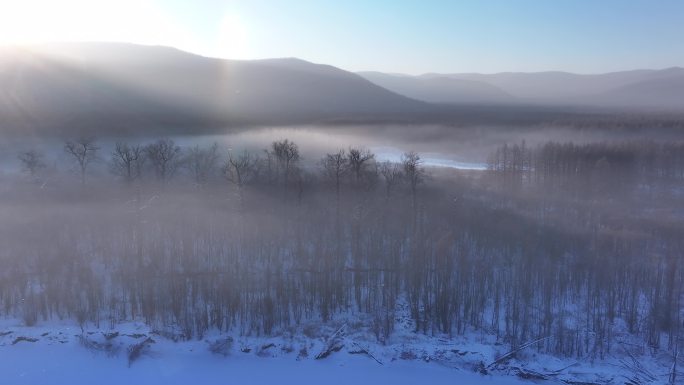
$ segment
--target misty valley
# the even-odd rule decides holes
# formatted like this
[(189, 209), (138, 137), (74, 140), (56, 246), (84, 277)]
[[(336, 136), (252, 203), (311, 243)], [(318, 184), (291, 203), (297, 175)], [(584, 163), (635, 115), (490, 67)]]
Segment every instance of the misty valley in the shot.
[[(78, 137), (25, 148), (13, 162), (17, 171), (2, 176), (2, 195), (0, 308), (5, 316), (20, 318), (27, 327), (71, 319), (83, 330), (112, 330), (128, 322), (142, 322), (150, 333), (177, 341), (200, 340), (216, 336), (284, 337), (293, 356), (326, 356), (357, 340), (379, 348), (356, 348), (377, 360), (420, 359), (407, 340), (408, 336), (468, 338), (478, 342), (529, 349), (540, 354), (576, 359), (604, 360), (616, 351), (672, 351), (682, 324), (681, 314), (683, 217), (684, 145), (640, 140), (601, 142), (486, 143), (490, 150), (460, 168), (425, 163), (417, 152), (375, 154), (373, 141), (339, 127), (344, 133), (293, 129), (267, 130), (225, 136), (118, 140)], [(479, 373), (501, 370), (501, 362), (476, 353), (462, 364)], [(90, 333), (80, 337), (84, 345), (93, 350), (115, 351), (122, 338), (100, 339)], [(555, 374), (524, 364), (524, 356), (508, 368), (523, 376), (552, 378)], [(448, 362), (461, 356), (443, 347), (429, 353), (432, 360)], [(305, 339), (328, 341), (312, 353)], [(234, 337), (222, 347), (209, 346), (229, 354)], [(383, 349), (401, 343), (397, 356)], [(2, 337), (16, 341), (21, 337), (11, 331)]]
[(678, 67), (588, 74), (563, 72), (427, 73), (420, 75), (347, 70), (294, 58), (242, 60), (206, 56), (164, 46), (83, 42), (0, 46), (0, 384), (288, 384), (474, 384), (675, 385), (683, 382), (684, 312), (684, 69)]

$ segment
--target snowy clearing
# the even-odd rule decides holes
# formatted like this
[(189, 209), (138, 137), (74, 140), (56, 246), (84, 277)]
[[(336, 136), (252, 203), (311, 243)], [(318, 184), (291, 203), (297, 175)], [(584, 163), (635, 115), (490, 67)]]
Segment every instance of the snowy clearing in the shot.
[[(399, 333), (386, 345), (369, 342), (362, 331), (348, 329), (345, 322), (341, 327), (320, 325), (320, 329), (328, 338), (311, 338), (298, 333), (269, 337), (246, 337), (214, 333), (199, 340), (179, 340), (173, 332), (153, 330), (141, 323), (125, 323), (109, 331), (87, 326), (83, 330), (67, 322), (25, 327), (17, 320), (3, 320), (0, 324), (0, 383), (16, 385), (83, 384), (266, 384), (271, 383), (324, 384), (471, 384), (514, 385), (544, 383), (622, 384), (632, 373), (620, 366), (620, 360), (616, 359), (593, 363), (552, 357), (531, 351), (521, 352), (516, 357), (494, 364), (508, 349), (500, 344), (473, 341), (478, 337), (452, 339), (431, 337), (406, 331)], [(643, 363), (648, 372), (658, 373), (666, 370), (653, 360), (644, 359)], [(545, 373), (546, 380), (535, 377)]]
[(485, 376), (422, 362), (399, 362), (381, 366), (363, 357), (351, 356), (330, 360), (307, 360), (297, 361), (292, 358), (262, 358), (250, 355), (224, 357), (212, 355), (195, 343), (167, 344), (153, 355), (142, 359), (128, 367), (124, 357), (109, 358), (102, 354), (93, 353), (74, 344), (44, 346), (27, 343), (21, 346), (0, 347), (0, 369), (4, 374), (2, 383), (19, 385), (50, 384), (166, 384), (253, 384), (286, 383), (309, 384), (320, 383), (331, 384), (436, 384), (474, 384), (511, 385), (524, 383), (514, 378)]

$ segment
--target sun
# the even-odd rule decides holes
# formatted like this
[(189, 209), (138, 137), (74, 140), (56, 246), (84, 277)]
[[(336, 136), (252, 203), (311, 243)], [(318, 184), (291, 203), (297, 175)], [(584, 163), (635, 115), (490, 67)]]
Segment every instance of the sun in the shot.
[(245, 59), (249, 57), (250, 53), (249, 51), (247, 26), (244, 22), (237, 14), (231, 13), (227, 13), (223, 18), (221, 22), (213, 51), (213, 56), (224, 58), (239, 59)]

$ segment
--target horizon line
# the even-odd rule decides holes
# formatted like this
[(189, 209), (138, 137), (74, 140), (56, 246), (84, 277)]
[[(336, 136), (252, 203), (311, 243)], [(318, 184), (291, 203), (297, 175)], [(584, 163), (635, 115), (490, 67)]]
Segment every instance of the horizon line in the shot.
[(16, 43), (8, 42), (0, 42), (0, 47), (26, 47), (46, 45), (72, 44), (76, 45), (80, 44), (125, 45), (144, 47), (173, 49), (188, 54), (210, 59), (248, 62), (252, 61), (275, 60), (294, 59), (303, 61), (317, 65), (328, 65), (354, 74), (367, 73), (378, 73), (393, 76), (420, 77), (430, 75), (483, 75), (488, 76), (492, 75), (515, 74), (552, 74), (550, 73), (584, 76), (597, 76), (610, 74), (643, 71), (651, 71), (684, 70), (684, 64), (678, 65), (671, 65), (660, 68), (637, 68), (625, 69), (603, 72), (576, 72), (560, 69), (552, 69), (536, 71), (507, 71), (487, 72), (465, 71), (459, 72), (455, 71), (443, 72), (427, 71), (429, 72), (412, 73), (376, 70), (350, 70), (331, 63), (322, 63), (295, 56), (267, 57), (260, 58), (240, 59), (208, 55), (190, 50), (169, 45), (150, 43), (129, 42), (114, 40), (110, 41), (106, 40), (85, 40), (83, 41), (40, 41)]

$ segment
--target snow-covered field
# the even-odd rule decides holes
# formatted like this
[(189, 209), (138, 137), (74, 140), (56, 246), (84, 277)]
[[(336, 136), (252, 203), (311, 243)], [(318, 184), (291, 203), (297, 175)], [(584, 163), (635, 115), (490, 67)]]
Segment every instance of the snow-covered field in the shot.
[[(379, 363), (365, 354), (350, 354), (354, 348), (332, 354), (324, 359), (314, 359), (315, 351), (324, 350), (325, 344), (321, 341), (312, 341), (303, 345), (311, 348), (312, 352), (303, 354), (302, 348), (285, 338), (235, 338), (229, 346), (219, 344), (226, 336), (216, 336), (197, 341), (174, 342), (172, 335), (162, 336), (141, 324), (125, 324), (106, 332), (84, 329), (64, 324), (47, 327), (23, 327), (6, 320), (0, 343), (0, 384), (191, 384), (263, 384), (276, 383), (319, 384), (450, 384), (454, 383), (504, 385), (522, 384), (520, 380), (505, 376), (487, 376), (423, 359), (403, 359)], [(144, 347), (138, 359), (131, 361), (130, 347), (145, 341), (149, 337), (153, 338)]]
[[(485, 336), (451, 338), (427, 336), (400, 329), (385, 345), (373, 342), (367, 331), (345, 322), (323, 326), (308, 326), (272, 337), (242, 336), (216, 333), (197, 340), (183, 340), (171, 331), (156, 331), (141, 323), (124, 323), (111, 328), (80, 327), (68, 322), (53, 322), (30, 327), (22, 326), (22, 321), (6, 319), (0, 322), (0, 384), (16, 385), (79, 384), (311, 384), (469, 384), (518, 385), (542, 382), (552, 383), (622, 384), (633, 374), (624, 366), (625, 358), (614, 357), (601, 361), (562, 359), (536, 353), (533, 349), (528, 349), (498, 364), (493, 363), (508, 352), (508, 347), (490, 340)], [(647, 383), (666, 384), (667, 367), (655, 359), (643, 359), (642, 363), (648, 372), (663, 378)], [(543, 375), (544, 381), (536, 375)]]
[(206, 348), (206, 344), (161, 342), (157, 341), (156, 345), (147, 355), (128, 367), (127, 360), (123, 355), (111, 357), (85, 349), (77, 343), (55, 344), (24, 343), (0, 347), (0, 384), (56, 384), (162, 384), (166, 385), (181, 384), (351, 384), (477, 384), (506, 385), (521, 384), (520, 379), (498, 376), (486, 376), (453, 369), (434, 363), (400, 361), (382, 365), (363, 357), (347, 355), (326, 360), (297, 360), (293, 357), (262, 358), (252, 354), (244, 354), (224, 356), (210, 354)]

